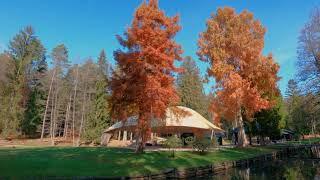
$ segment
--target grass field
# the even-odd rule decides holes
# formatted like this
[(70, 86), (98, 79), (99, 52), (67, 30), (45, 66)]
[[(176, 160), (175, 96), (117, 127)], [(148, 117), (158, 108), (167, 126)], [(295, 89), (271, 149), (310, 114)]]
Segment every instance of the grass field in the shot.
[(169, 158), (169, 152), (148, 152), (138, 155), (129, 150), (113, 148), (91, 148), (87, 147), (75, 148), (68, 148), (56, 147), (50, 148), (0, 148), (0, 177), (31, 177), (50, 176), (131, 176), (158, 172), (170, 168), (177, 167), (181, 168), (186, 167), (201, 166), (215, 162), (240, 159), (254, 156), (275, 150), (270, 148), (259, 148), (229, 149), (219, 150), (202, 155), (190, 152), (177, 152), (175, 159)]
[(176, 152), (176, 158), (169, 158), (169, 152), (162, 151), (156, 152), (147, 152), (143, 154), (135, 154), (132, 150), (116, 148), (94, 147), (80, 147), (76, 148), (70, 147), (16, 147), (0, 147), (0, 177), (25, 177), (61, 176), (132, 176), (159, 172), (171, 168), (197, 167), (217, 162), (235, 160), (247, 158), (274, 151), (284, 145), (319, 143), (320, 137), (307, 140), (303, 140), (299, 142), (290, 142), (280, 145), (272, 145), (265, 147), (230, 148), (219, 150), (202, 155), (191, 152)]

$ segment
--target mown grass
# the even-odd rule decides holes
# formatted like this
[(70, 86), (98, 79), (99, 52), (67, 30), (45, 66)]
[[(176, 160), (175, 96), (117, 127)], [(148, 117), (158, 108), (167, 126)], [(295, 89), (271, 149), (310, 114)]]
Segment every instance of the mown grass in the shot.
[[(0, 179), (3, 177), (33, 177), (64, 176), (108, 176), (112, 177), (119, 176), (135, 176), (145, 174), (156, 173), (171, 168), (181, 168), (203, 166), (209, 164), (225, 161), (229, 161), (253, 157), (263, 154), (269, 153), (278, 149), (287, 144), (282, 144), (281, 146), (275, 145), (263, 147), (233, 148), (229, 148), (218, 150), (202, 155), (192, 152), (176, 152), (176, 158), (170, 158), (170, 152), (161, 151), (155, 152), (148, 152), (141, 154), (135, 154), (132, 150), (116, 148), (94, 147), (81, 147), (77, 148), (69, 147), (48, 147), (26, 148), (0, 148)], [(292, 144), (306, 144), (320, 142), (320, 138), (314, 138), (309, 140), (304, 140), (300, 142), (288, 142), (287, 145)]]
[(320, 137), (316, 137), (316, 138), (305, 139), (297, 141), (288, 141), (287, 144), (308, 144), (319, 143), (320, 141)]
[(216, 162), (234, 160), (256, 156), (260, 154), (267, 153), (275, 150), (271, 148), (265, 148), (255, 147), (238, 149), (236, 148), (219, 150), (202, 155), (191, 152), (176, 152), (176, 156), (174, 159), (169, 157), (169, 152), (147, 152), (143, 154), (136, 154), (130, 150), (114, 148), (105, 148), (101, 147), (95, 148), (84, 147), (78, 148), (63, 148), (55, 147), (47, 148), (0, 148), (0, 177), (32, 177), (55, 176), (132, 176), (159, 172), (169, 168), (180, 168), (201, 166)]

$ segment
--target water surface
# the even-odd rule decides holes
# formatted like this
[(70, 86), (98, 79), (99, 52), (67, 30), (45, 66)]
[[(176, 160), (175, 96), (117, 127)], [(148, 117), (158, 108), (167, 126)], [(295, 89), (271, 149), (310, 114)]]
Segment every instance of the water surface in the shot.
[(218, 180), (224, 180), (228, 179), (235, 180), (275, 180), (279, 179), (298, 180), (320, 180), (320, 160), (308, 160), (291, 159), (287, 160), (279, 160), (271, 162), (262, 163), (253, 167), (241, 168), (232, 168), (221, 174), (214, 175), (209, 179)]

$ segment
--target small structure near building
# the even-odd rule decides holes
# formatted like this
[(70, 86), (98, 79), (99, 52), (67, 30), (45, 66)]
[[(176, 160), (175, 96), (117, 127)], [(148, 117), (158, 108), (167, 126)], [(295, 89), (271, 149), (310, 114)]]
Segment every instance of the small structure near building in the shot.
[[(151, 125), (151, 138), (149, 143), (157, 145), (158, 141), (163, 141), (166, 137), (170, 136), (175, 135), (182, 138), (190, 136), (213, 137), (217, 133), (222, 133), (225, 131), (210, 122), (202, 116), (197, 112), (189, 108), (181, 106), (177, 106), (178, 110), (182, 110), (185, 115), (180, 115), (175, 112), (172, 108), (168, 108), (166, 112), (166, 118), (163, 120), (152, 120)], [(111, 139), (115, 140), (127, 142), (128, 141), (134, 142), (136, 137), (135, 138), (135, 133), (137, 122), (137, 117), (131, 117), (125, 122), (120, 121), (111, 126), (103, 132), (101, 144), (103, 145), (107, 145)]]
[(294, 138), (295, 132), (289, 129), (281, 129), (280, 135), (282, 139), (284, 139), (288, 141), (295, 139)]

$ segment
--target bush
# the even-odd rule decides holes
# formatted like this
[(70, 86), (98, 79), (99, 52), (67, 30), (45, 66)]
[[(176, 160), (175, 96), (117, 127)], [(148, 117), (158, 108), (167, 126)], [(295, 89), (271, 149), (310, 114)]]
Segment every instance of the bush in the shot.
[(175, 148), (182, 146), (182, 142), (181, 139), (175, 136), (172, 136), (168, 138), (164, 143), (165, 147), (169, 148), (169, 150), (173, 150), (171, 152), (171, 157), (175, 157), (175, 151), (174, 147)]
[(186, 138), (185, 137), (184, 142), (188, 145), (186, 146), (192, 147), (194, 142), (195, 142), (195, 138), (192, 136), (190, 136)]
[(209, 150), (209, 149), (212, 145), (212, 143), (210, 139), (203, 138), (201, 139), (196, 139), (193, 143), (193, 149), (198, 152), (202, 153), (202, 154)]

